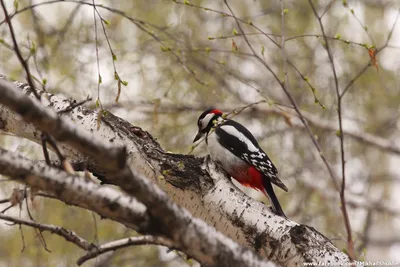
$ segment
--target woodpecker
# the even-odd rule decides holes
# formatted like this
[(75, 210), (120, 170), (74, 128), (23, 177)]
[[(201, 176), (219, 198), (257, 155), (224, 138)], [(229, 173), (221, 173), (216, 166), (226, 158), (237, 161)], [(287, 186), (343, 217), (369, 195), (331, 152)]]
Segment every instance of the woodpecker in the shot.
[(276, 185), (287, 192), (287, 188), (280, 180), (277, 175), (278, 171), (270, 159), (260, 146), (249, 130), (236, 121), (222, 118), (223, 113), (217, 109), (208, 109), (201, 114), (198, 120), (198, 133), (192, 142), (195, 142), (205, 135), (205, 140), (212, 160), (217, 163), (232, 177), (240, 183), (245, 186), (253, 188), (262, 192), (268, 197), (272, 205), (273, 212), (281, 216), (286, 217), (276, 196), (271, 183)]

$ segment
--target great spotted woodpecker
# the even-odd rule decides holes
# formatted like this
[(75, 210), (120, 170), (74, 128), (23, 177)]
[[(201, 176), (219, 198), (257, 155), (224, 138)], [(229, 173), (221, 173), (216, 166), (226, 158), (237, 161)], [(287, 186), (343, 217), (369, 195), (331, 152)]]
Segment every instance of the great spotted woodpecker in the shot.
[(208, 109), (201, 114), (198, 120), (198, 132), (193, 142), (195, 142), (205, 135), (207, 146), (213, 161), (219, 163), (226, 172), (244, 186), (251, 187), (264, 193), (269, 199), (272, 205), (273, 210), (280, 216), (286, 217), (275, 194), (271, 182), (286, 191), (288, 191), (287, 187), (283, 184), (277, 176), (277, 170), (267, 155), (261, 148), (251, 132), (238, 122), (232, 120), (224, 119), (220, 110), (216, 109)]

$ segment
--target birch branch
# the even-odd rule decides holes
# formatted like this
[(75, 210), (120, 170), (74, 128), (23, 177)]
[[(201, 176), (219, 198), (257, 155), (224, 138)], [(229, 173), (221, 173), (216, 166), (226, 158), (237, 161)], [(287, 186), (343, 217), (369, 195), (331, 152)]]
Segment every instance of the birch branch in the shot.
[(101, 186), (91, 181), (85, 181), (82, 177), (71, 175), (64, 171), (50, 166), (43, 162), (37, 162), (24, 158), (16, 153), (10, 152), (0, 148), (0, 173), (11, 177), (17, 180), (25, 183), (34, 188), (49, 192), (60, 200), (67, 204), (77, 206), (94, 211), (102, 217), (108, 218), (121, 223), (130, 228), (140, 231), (150, 228), (150, 220), (145, 206), (134, 199), (113, 188), (106, 186)]
[(87, 261), (107, 252), (114, 251), (123, 248), (136, 245), (158, 245), (165, 246), (169, 248), (174, 248), (174, 244), (171, 242), (161, 237), (147, 236), (135, 236), (114, 241), (92, 248), (87, 254), (78, 259), (77, 265), (81, 265)]
[(11, 216), (0, 214), (0, 219), (3, 220), (12, 222), (16, 224), (20, 224), (32, 227), (40, 230), (41, 231), (46, 231), (64, 238), (67, 241), (72, 243), (85, 250), (90, 250), (96, 247), (94, 244), (90, 243), (86, 240), (79, 236), (74, 232), (59, 226), (44, 224)]
[[(32, 123), (39, 129), (48, 133), (61, 142), (63, 141), (87, 156), (91, 157), (99, 164), (106, 169), (110, 176), (108, 178), (125, 191), (136, 198), (146, 206), (151, 208), (147, 210), (157, 226), (152, 229), (157, 229), (158, 234), (169, 238), (188, 255), (192, 256), (201, 263), (212, 266), (270, 266), (274, 264), (262, 260), (248, 249), (243, 248), (221, 234), (201, 220), (193, 218), (187, 210), (181, 208), (169, 199), (165, 193), (125, 162), (125, 148), (103, 144), (100, 139), (96, 138), (74, 126), (71, 122), (62, 117), (57, 116), (56, 112), (43, 106), (40, 102), (35, 99), (27, 97), (24, 93), (12, 84), (0, 79), (0, 88), (3, 92), (1, 102), (21, 115), (25, 121)], [(39, 185), (40, 178), (32, 177)], [(31, 175), (24, 181), (29, 184)]]
[[(237, 242), (270, 259), (287, 266), (298, 266), (305, 262), (325, 262), (331, 264), (348, 263), (348, 257), (333, 245), (329, 240), (312, 228), (287, 220), (272, 213), (268, 207), (243, 194), (227, 178), (226, 174), (220, 170), (212, 163), (192, 156), (167, 153), (154, 140), (150, 134), (109, 113), (102, 117), (100, 128), (97, 132), (97, 113), (83, 107), (79, 107), (61, 117), (47, 116), (43, 124), (36, 122), (41, 118), (26, 116), (39, 128), (51, 134), (51, 127), (45, 126), (60, 120), (68, 119), (75, 122), (75, 131), (85, 131), (90, 134), (88, 142), (100, 140), (118, 147), (126, 147), (127, 161), (124, 169), (115, 174), (115, 169), (95, 163), (92, 158), (102, 163), (101, 153), (87, 157), (82, 155), (85, 151), (84, 143), (79, 143), (80, 154), (72, 147), (67, 145), (63, 147), (66, 156), (73, 160), (86, 160), (91, 171), (104, 174), (107, 182), (115, 184), (131, 194), (148, 207), (152, 216), (158, 218), (162, 231), (183, 247), (182, 251), (203, 262), (220, 262), (222, 266), (249, 266), (255, 262), (261, 263), (253, 254), (233, 243), (199, 220), (193, 219), (187, 211), (170, 202), (167, 196), (144, 177), (149, 178), (160, 186), (171, 199)], [(22, 123), (14, 113), (0, 106), (0, 121), (3, 121), (3, 130), (28, 139), (38, 142), (37, 130), (31, 125)], [(57, 110), (63, 110), (70, 105), (70, 101), (53, 95), (48, 95), (45, 105)], [(0, 81), (0, 90), (18, 90), (9, 84)], [(20, 82), (16, 85), (30, 96), (29, 88)], [(24, 112), (19, 112), (17, 104), (16, 111), (25, 116), (30, 105), (24, 105)], [(46, 109), (41, 104), (32, 104), (34, 109)], [(0, 102), (7, 105), (7, 100), (0, 98)], [(48, 109), (39, 113), (46, 116)], [(123, 160), (113, 160), (114, 163), (123, 162)], [(114, 168), (125, 165), (114, 164)], [(172, 224), (172, 228), (166, 227)]]

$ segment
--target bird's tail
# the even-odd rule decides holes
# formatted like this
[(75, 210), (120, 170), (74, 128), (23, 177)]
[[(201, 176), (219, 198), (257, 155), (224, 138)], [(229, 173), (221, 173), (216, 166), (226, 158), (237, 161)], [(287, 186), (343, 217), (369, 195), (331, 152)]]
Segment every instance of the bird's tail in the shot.
[(263, 181), (264, 187), (264, 193), (269, 199), (272, 206), (273, 211), (277, 214), (283, 217), (287, 218), (283, 211), (283, 210), (276, 196), (271, 183), (268, 178), (264, 177)]

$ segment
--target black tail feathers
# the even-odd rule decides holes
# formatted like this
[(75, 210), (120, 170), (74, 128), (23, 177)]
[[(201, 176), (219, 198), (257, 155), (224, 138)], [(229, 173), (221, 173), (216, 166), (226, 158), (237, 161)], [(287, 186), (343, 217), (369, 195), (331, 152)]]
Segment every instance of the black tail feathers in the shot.
[(264, 193), (266, 194), (270, 201), (272, 206), (273, 211), (278, 215), (287, 218), (283, 211), (283, 210), (276, 196), (271, 183), (268, 178), (264, 177), (263, 181), (264, 187)]

